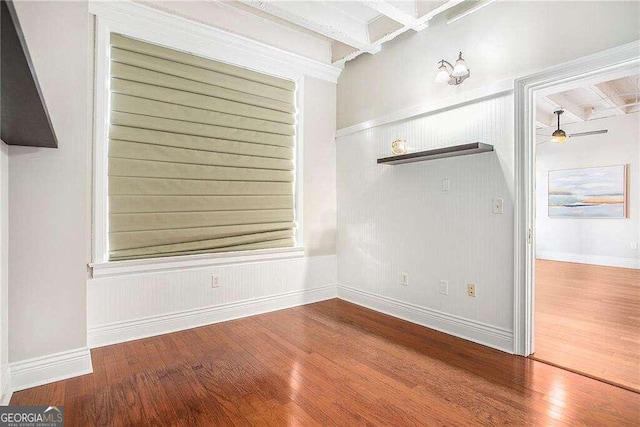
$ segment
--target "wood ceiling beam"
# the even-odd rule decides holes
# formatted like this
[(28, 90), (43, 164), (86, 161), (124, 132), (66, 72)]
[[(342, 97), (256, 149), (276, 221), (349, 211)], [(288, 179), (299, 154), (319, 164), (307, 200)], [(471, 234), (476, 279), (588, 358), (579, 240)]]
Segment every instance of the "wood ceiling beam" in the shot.
[(565, 116), (569, 118), (573, 121), (582, 122), (587, 120), (587, 116), (583, 108), (577, 106), (572, 102), (563, 94), (552, 94), (542, 98), (553, 105), (555, 109), (560, 109), (564, 110)]
[(450, 15), (448, 21), (447, 19), (447, 24), (451, 24), (471, 14), (476, 12), (492, 3), (497, 0), (477, 0), (479, 1), (467, 2), (472, 6), (465, 8), (462, 5), (460, 11), (456, 11), (457, 13)]
[[(358, 56), (363, 53), (374, 53), (380, 50), (383, 43), (392, 40), (399, 35), (413, 28), (408, 26), (403, 26), (403, 27), (389, 34), (378, 40), (371, 42), (368, 48), (361, 49), (333, 63), (333, 65), (339, 66), (343, 66), (344, 63)], [(446, 11), (465, 1), (466, 0), (451, 0), (445, 2), (438, 7), (433, 9), (426, 14), (416, 19), (418, 27), (423, 29), (428, 27), (428, 23), (433, 17)], [(422, 28), (421, 25), (425, 26)]]
[(417, 18), (416, 14), (410, 14), (403, 10), (402, 10), (395, 5), (387, 1), (381, 0), (362, 0), (361, 3), (389, 18), (401, 24), (405, 27), (420, 31), (427, 27), (426, 21), (422, 21)]
[(589, 89), (594, 92), (597, 96), (601, 98), (600, 100), (605, 106), (613, 111), (617, 115), (623, 115), (627, 113), (627, 109), (624, 105), (624, 100), (620, 97), (618, 92), (612, 85), (607, 82), (603, 82), (595, 84), (589, 86)]
[(272, 15), (332, 39), (366, 52), (370, 49), (370, 42), (366, 23), (356, 19), (336, 8), (329, 7), (325, 2), (280, 2), (276, 3), (254, 0), (237, 0), (244, 4)]

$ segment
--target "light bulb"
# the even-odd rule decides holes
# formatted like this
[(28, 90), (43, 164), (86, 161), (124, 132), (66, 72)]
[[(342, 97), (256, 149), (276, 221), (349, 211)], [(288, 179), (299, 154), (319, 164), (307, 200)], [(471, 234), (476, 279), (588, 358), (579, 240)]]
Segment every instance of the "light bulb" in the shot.
[(445, 83), (449, 81), (450, 77), (450, 75), (445, 65), (443, 63), (439, 68), (436, 77), (435, 81), (438, 83)]
[(458, 60), (457, 60), (452, 72), (451, 75), (455, 77), (461, 77), (467, 75), (469, 71), (465, 63), (464, 59), (460, 56)]
[(554, 131), (551, 137), (550, 142), (555, 143), (564, 143), (567, 139), (566, 133), (562, 130), (560, 129), (556, 129), (558, 130)]

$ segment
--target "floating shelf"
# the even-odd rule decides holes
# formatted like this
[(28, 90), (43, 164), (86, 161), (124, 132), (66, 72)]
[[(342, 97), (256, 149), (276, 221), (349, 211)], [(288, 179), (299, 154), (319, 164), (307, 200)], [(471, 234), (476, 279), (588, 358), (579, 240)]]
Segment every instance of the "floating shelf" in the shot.
[(401, 155), (376, 159), (378, 164), (387, 164), (392, 165), (431, 160), (479, 153), (495, 151), (493, 145), (478, 142), (430, 150), (423, 151)]
[(0, 67), (2, 71), (0, 78), (0, 137), (6, 144), (39, 147), (58, 148), (58, 143), (38, 81), (14, 7), (13, 2), (0, 1)]

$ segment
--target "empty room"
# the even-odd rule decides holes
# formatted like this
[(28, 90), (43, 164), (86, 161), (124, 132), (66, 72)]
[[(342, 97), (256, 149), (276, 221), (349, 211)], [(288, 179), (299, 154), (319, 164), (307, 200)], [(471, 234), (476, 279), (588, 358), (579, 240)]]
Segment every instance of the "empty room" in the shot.
[(172, 0), (164, 1), (0, 0), (0, 426), (318, 426), (564, 425), (637, 426), (640, 417), (640, 1), (463, 0), (335, 1)]

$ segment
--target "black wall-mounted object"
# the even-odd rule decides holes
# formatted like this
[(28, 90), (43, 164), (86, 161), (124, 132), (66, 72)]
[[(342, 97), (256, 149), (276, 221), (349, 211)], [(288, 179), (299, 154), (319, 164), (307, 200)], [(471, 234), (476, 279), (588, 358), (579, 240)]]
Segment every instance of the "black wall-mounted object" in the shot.
[(495, 151), (493, 145), (477, 142), (472, 143), (424, 151), (377, 159), (377, 164), (384, 164), (393, 165), (445, 158), (473, 154)]
[(10, 145), (15, 145), (57, 148), (58, 144), (48, 112), (24, 38), (12, 3), (1, 0), (0, 5), (0, 139)]

